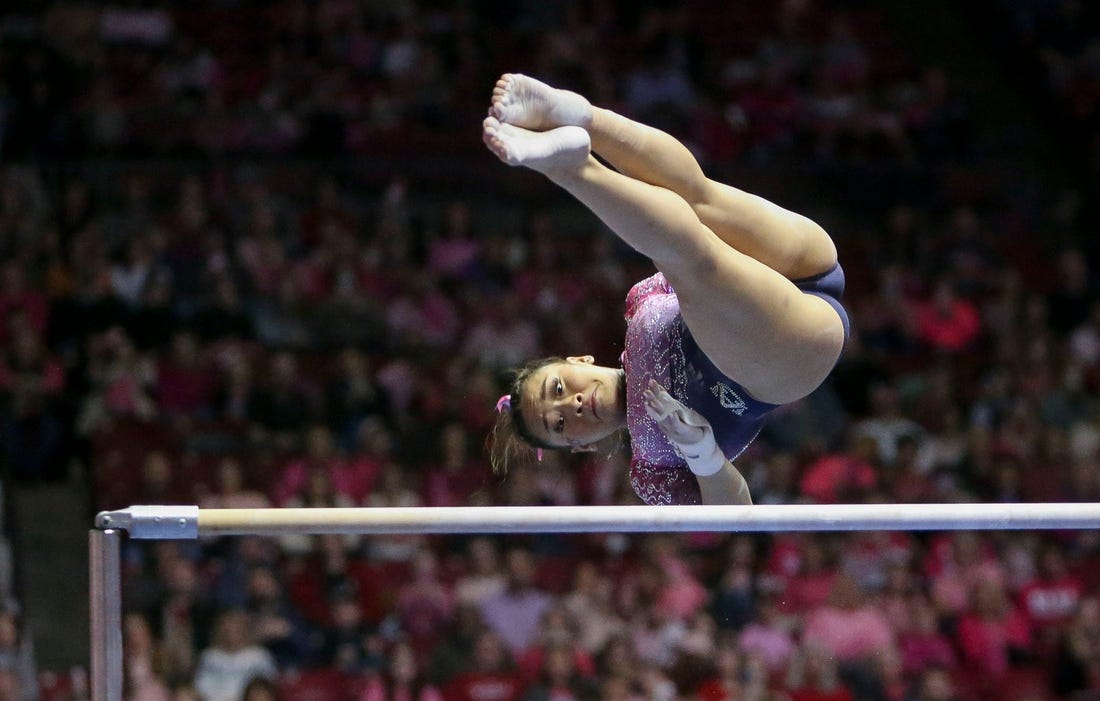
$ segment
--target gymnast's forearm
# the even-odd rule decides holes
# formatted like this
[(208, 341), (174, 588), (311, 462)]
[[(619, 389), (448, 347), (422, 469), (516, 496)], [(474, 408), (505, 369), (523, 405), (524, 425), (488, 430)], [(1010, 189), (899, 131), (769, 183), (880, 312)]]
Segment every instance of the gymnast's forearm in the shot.
[(727, 459), (721, 469), (711, 475), (705, 476), (696, 475), (702, 496), (702, 503), (706, 505), (751, 505), (752, 501), (747, 482), (733, 463)]

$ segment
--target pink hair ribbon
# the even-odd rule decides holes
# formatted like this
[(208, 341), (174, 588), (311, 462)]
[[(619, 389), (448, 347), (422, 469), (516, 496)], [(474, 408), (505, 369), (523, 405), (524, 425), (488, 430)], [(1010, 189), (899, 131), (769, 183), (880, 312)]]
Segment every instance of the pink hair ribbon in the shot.
[[(511, 403), (511, 394), (505, 394), (499, 398), (496, 404), (496, 409), (499, 414), (506, 409), (510, 414), (512, 410)], [(536, 455), (537, 461), (541, 462), (543, 458), (543, 449), (540, 447), (536, 449)]]

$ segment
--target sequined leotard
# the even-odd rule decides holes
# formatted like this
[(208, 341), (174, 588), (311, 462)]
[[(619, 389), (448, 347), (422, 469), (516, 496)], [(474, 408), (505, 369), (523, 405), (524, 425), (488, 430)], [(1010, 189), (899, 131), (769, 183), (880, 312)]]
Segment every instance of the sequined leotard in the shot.
[[(673, 397), (702, 414), (711, 424), (718, 444), (730, 461), (736, 459), (758, 434), (768, 413), (778, 406), (753, 400), (741, 386), (720, 372), (699, 348), (682, 318), (676, 294), (663, 275), (659, 273), (636, 284), (628, 294), (626, 304), (627, 327), (622, 361), (626, 377), (627, 425), (631, 441), (631, 485), (646, 504), (700, 504), (701, 498), (698, 483), (679, 453), (645, 412), (643, 392), (651, 378), (666, 388)], [(844, 284), (843, 272), (838, 265), (823, 275), (794, 283), (804, 291), (822, 297), (838, 311), (848, 333), (848, 318), (839, 300)], [(736, 336), (731, 333), (731, 343), (736, 343)]]

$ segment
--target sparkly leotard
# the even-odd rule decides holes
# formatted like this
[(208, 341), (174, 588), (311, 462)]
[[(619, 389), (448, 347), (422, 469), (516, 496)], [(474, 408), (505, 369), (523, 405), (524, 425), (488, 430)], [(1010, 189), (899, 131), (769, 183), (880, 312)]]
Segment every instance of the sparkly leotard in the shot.
[[(636, 284), (627, 296), (625, 350), (622, 357), (626, 378), (627, 422), (632, 448), (631, 485), (646, 504), (700, 504), (701, 498), (698, 483), (680, 454), (645, 412), (643, 392), (652, 378), (665, 387), (673, 397), (703, 415), (711, 423), (718, 445), (730, 461), (736, 459), (758, 434), (768, 413), (779, 406), (753, 400), (741, 386), (720, 372), (699, 348), (683, 320), (676, 294), (663, 275), (659, 273)], [(838, 265), (823, 275), (794, 282), (801, 290), (823, 298), (838, 311), (848, 334), (848, 318), (839, 300), (844, 284), (843, 272)]]

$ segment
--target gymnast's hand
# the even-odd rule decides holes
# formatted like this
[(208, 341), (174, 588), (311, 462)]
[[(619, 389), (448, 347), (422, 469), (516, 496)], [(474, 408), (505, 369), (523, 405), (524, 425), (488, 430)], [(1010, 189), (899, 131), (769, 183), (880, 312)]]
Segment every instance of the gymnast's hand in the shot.
[(726, 458), (717, 445), (711, 425), (703, 416), (672, 397), (665, 389), (654, 380), (650, 380), (648, 388), (643, 391), (646, 413), (654, 420), (665, 435), (680, 451), (693, 473), (700, 476), (708, 476), (716, 473), (726, 464)]

